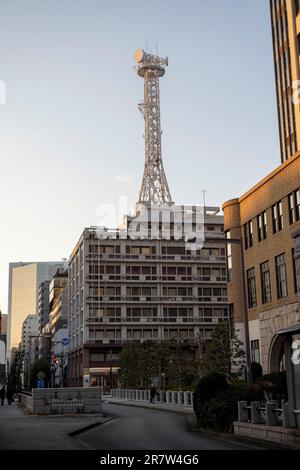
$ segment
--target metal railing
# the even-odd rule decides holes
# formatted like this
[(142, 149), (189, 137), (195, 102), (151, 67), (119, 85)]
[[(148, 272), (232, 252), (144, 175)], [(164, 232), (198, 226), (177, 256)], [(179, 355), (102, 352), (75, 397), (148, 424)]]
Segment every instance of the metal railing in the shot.
[[(193, 392), (187, 391), (158, 391), (154, 402), (164, 404), (162, 403), (188, 407), (192, 407), (193, 403)], [(150, 390), (126, 389), (111, 389), (111, 397), (116, 399), (133, 400), (146, 402), (150, 401)]]

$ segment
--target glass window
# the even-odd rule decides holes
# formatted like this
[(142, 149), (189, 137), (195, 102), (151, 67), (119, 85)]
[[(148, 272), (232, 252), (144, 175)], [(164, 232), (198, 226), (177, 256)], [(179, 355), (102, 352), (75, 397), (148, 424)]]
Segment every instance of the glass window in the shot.
[(267, 237), (267, 216), (266, 212), (262, 212), (264, 213), (259, 214), (257, 218), (258, 237), (259, 242), (266, 239)]
[(261, 364), (260, 363), (260, 353), (259, 344), (259, 340), (252, 340), (251, 343), (251, 361), (254, 362)]
[(273, 228), (273, 232), (274, 234), (282, 230), (283, 226), (283, 216), (282, 203), (280, 200), (279, 202), (272, 206), (272, 216)]
[(285, 256), (286, 255), (282, 254), (275, 258), (276, 269), (277, 287), (277, 291), (278, 299), (281, 299), (287, 297), (288, 293), (287, 288), (287, 278), (286, 269)]
[(247, 277), (248, 297), (248, 304), (249, 308), (253, 308), (256, 307), (257, 303), (256, 298), (256, 287), (255, 274), (255, 270), (256, 269), (252, 268), (247, 270)]
[(261, 271), (261, 279), (262, 299), (262, 303), (265, 304), (270, 302), (271, 300), (271, 287), (270, 274), (269, 261), (266, 261), (260, 265)]

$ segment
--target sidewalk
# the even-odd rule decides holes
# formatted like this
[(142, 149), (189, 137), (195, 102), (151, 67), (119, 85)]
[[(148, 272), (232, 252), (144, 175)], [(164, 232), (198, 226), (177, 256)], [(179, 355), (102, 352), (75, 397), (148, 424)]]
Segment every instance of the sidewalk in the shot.
[(72, 438), (69, 434), (87, 426), (101, 424), (109, 419), (102, 416), (95, 415), (87, 416), (80, 415), (72, 416), (36, 416), (28, 415), (25, 410), (17, 404), (13, 403), (11, 406), (5, 405), (0, 407), (0, 450), (46, 450), (63, 449), (68, 450), (89, 449), (89, 447), (79, 441)]
[(107, 403), (124, 405), (129, 406), (141, 407), (151, 409), (156, 409), (162, 411), (166, 411), (173, 412), (181, 414), (190, 415), (194, 415), (193, 407), (187, 407), (180, 405), (175, 405), (157, 402), (153, 404), (146, 401), (135, 400), (123, 399), (112, 398), (106, 397), (103, 401)]

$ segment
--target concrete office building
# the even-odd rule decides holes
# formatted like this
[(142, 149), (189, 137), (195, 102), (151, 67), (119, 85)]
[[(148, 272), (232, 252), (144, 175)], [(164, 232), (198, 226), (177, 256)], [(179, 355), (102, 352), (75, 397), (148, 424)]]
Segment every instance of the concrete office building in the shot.
[(49, 302), (49, 289), (50, 281), (46, 281), (42, 282), (39, 287), (38, 300), (38, 322), (39, 326), (38, 329), (38, 333), (41, 334), (43, 329), (49, 321), (49, 315), (50, 311)]
[[(125, 342), (136, 340), (152, 340), (156, 341), (173, 338), (177, 338), (183, 341), (209, 338), (214, 327), (221, 320), (228, 318), (226, 285), (225, 250), (223, 242), (205, 242), (203, 249), (192, 252), (187, 251), (184, 240), (143, 239), (145, 240), (120, 239), (118, 230), (115, 239), (102, 240), (98, 238), (96, 227), (85, 229), (71, 255), (69, 263), (69, 322), (70, 340), (69, 367), (69, 385), (76, 386), (101, 384), (101, 378), (110, 367), (110, 355), (119, 352)], [(219, 239), (223, 237), (223, 217), (218, 215), (218, 208), (206, 208), (205, 225), (205, 234)], [(113, 374), (117, 374), (117, 368), (113, 367)]]
[(22, 328), (22, 332), (20, 348), (25, 352), (25, 361), (29, 363), (33, 363), (35, 359), (35, 346), (36, 348), (35, 338), (38, 334), (38, 328), (39, 324), (38, 319), (38, 315), (32, 314), (27, 316), (23, 323)]
[(299, 84), (300, 76), (300, 63), (299, 59), (300, 49), (300, 4), (299, 0), (270, 0), (271, 16), (275, 70), (278, 113), (281, 153), (281, 161), (284, 162), (300, 150), (300, 88)]
[(63, 267), (64, 262), (30, 262), (26, 263), (20, 262), (18, 263), (10, 263), (9, 268), (9, 281), (8, 304), (8, 335), (7, 333), (8, 344), (7, 351), (10, 355), (10, 349), (14, 347), (18, 347), (21, 339), (21, 334), (23, 322), (28, 315), (38, 313), (39, 299), (39, 287), (41, 283), (52, 278), (58, 268)]

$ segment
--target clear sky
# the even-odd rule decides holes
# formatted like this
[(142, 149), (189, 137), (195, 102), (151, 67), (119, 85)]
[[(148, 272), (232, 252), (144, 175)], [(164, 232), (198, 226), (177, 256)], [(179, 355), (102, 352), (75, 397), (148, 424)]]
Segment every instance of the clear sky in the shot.
[(173, 199), (178, 203), (202, 203), (202, 189), (208, 190), (207, 203), (217, 205), (244, 192), (280, 163), (269, 8), (269, 0), (109, 0), (0, 0), (0, 80), (5, 81), (7, 89), (7, 103), (0, 106), (0, 213), (1, 219), (0, 242), (0, 308), (6, 312), (8, 262), (13, 261), (58, 260), (69, 255), (84, 227), (99, 224), (98, 206), (103, 203), (117, 204), (119, 195), (127, 195), (130, 204), (137, 200), (143, 169), (143, 120), (136, 106), (143, 96), (143, 80), (135, 74), (133, 55), (136, 48), (148, 46), (155, 53), (157, 43), (160, 56), (169, 55), (169, 66), (161, 84), (161, 104), (164, 164)]

